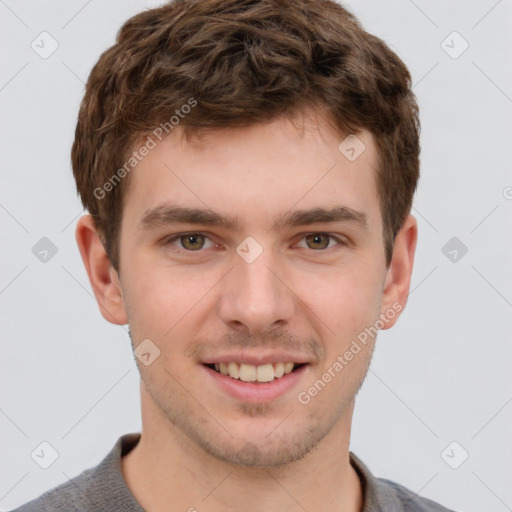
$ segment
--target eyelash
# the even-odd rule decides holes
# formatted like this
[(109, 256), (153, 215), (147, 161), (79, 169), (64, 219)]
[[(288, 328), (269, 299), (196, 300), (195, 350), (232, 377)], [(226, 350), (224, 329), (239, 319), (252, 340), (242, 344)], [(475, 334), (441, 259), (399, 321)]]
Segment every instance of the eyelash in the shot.
[[(169, 238), (166, 238), (163, 243), (164, 246), (173, 245), (173, 242), (180, 239), (182, 237), (190, 235), (199, 235), (203, 236), (212, 242), (215, 243), (208, 235), (207, 233), (196, 231), (198, 232), (188, 232), (176, 234)], [(330, 240), (335, 240), (339, 246), (346, 246), (349, 244), (341, 239), (331, 234), (323, 232), (311, 232), (303, 235), (300, 241), (304, 240), (307, 236), (314, 235), (321, 235), (329, 237)], [(174, 246), (180, 253), (186, 253), (187, 255), (197, 253), (202, 253), (205, 249), (199, 249), (195, 251), (189, 250)], [(309, 249), (314, 252), (325, 252), (329, 249), (331, 249), (334, 247), (329, 247), (317, 250)]]

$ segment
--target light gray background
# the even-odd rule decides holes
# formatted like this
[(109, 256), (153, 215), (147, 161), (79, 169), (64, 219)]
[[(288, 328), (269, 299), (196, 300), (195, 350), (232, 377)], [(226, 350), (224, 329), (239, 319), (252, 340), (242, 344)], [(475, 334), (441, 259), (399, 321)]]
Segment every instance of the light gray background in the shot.
[[(413, 209), (419, 224), (419, 239), (408, 307), (393, 330), (381, 332), (368, 378), (359, 396), (354, 419), (351, 448), (375, 474), (396, 481), (457, 511), (512, 511), (512, 386), (510, 381), (512, 284), (512, 177), (511, 170), (512, 70), (510, 52), (512, 45), (512, 1), (369, 1), (347, 2), (368, 30), (384, 39), (406, 62), (413, 76), (422, 118), (422, 174)], [(0, 206), (2, 257), (0, 268), (1, 345), (0, 372), (0, 510), (10, 510), (101, 461), (121, 434), (140, 430), (138, 375), (125, 326), (112, 326), (101, 317), (74, 240), (74, 227), (82, 209), (75, 191), (69, 157), (79, 105), (88, 73), (100, 54), (112, 44), (119, 26), (132, 14), (161, 3), (144, 1), (0, 1), (0, 39), (3, 51), (0, 78), (1, 179)], [(44, 471), (29, 456), (45, 440), (60, 454), (54, 464)], [(48, 59), (41, 58), (30, 46), (46, 30), (60, 45)], [(31, 251), (43, 236), (54, 242), (59, 251), (44, 264)], [(441, 248), (454, 236), (464, 243), (469, 252), (453, 263)], [(457, 470), (450, 467), (460, 461), (465, 449), (470, 456)], [(453, 58), (465, 44), (455, 31), (470, 45), (458, 58)], [(444, 449), (455, 440), (455, 450)]]

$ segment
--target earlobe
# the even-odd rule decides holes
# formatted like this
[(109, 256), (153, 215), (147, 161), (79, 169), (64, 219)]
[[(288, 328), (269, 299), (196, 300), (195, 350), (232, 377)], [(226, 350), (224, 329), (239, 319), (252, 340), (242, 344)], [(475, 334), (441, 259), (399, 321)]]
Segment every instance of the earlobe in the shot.
[(78, 247), (92, 288), (102, 315), (108, 322), (118, 325), (122, 325), (127, 323), (127, 318), (125, 310), (123, 297), (119, 278), (108, 257), (93, 222), (91, 215), (85, 215), (80, 218), (77, 224), (75, 235)]
[(392, 259), (387, 272), (383, 291), (381, 311), (381, 318), (384, 324), (383, 329), (389, 329), (395, 324), (401, 312), (405, 307), (407, 302), (410, 286), (410, 282), (413, 268), (415, 252), (417, 240), (417, 222), (414, 216), (409, 214), (402, 228), (396, 235)]

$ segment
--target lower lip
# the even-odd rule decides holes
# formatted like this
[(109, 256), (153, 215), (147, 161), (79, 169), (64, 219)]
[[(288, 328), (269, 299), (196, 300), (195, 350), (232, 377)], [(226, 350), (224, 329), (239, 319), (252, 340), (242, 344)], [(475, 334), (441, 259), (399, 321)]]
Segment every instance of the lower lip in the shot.
[(263, 383), (247, 382), (231, 378), (216, 371), (204, 365), (203, 367), (222, 390), (234, 398), (244, 402), (257, 403), (265, 403), (277, 399), (292, 389), (302, 377), (307, 369), (308, 364), (304, 364), (292, 372), (270, 382)]

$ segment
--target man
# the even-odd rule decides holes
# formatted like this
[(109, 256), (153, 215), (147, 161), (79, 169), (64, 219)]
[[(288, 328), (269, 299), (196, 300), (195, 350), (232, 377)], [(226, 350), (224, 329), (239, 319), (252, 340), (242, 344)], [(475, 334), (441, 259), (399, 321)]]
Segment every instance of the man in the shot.
[(406, 304), (417, 239), (417, 222), (410, 212), (419, 173), (419, 117), (406, 66), (382, 41), (364, 31), (352, 14), (331, 0), (180, 0), (136, 15), (122, 26), (115, 45), (103, 54), (91, 72), (80, 111), (72, 153), (73, 170), (80, 198), (90, 213), (78, 220), (76, 239), (103, 317), (114, 324), (127, 324), (141, 377), (142, 433), (124, 435), (100, 464), (22, 507), (18, 511), (267, 511), (441, 511), (445, 508), (393, 482), (376, 478), (349, 447), (354, 401), (367, 373), (378, 330), (392, 327)]

